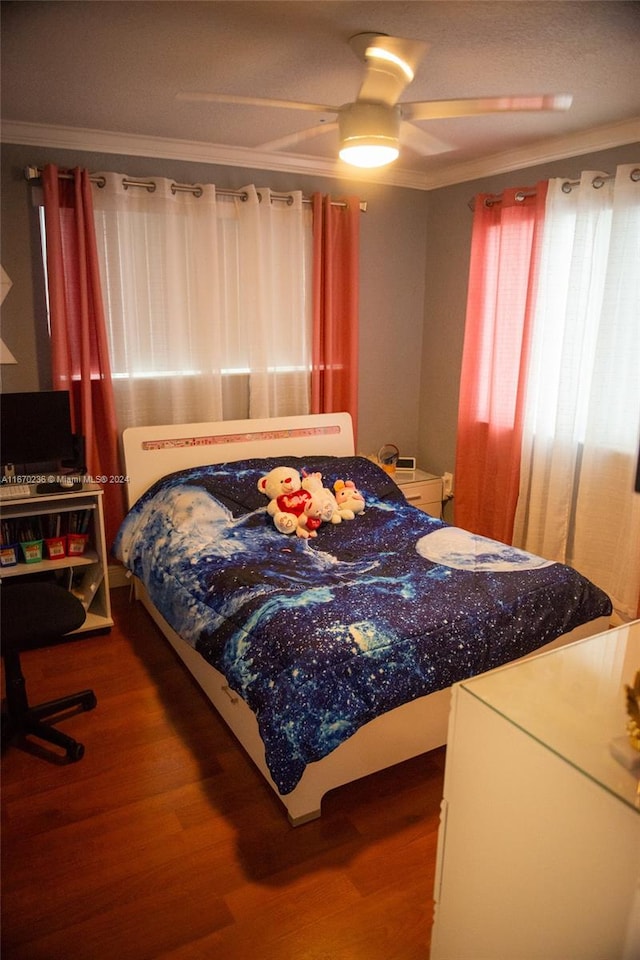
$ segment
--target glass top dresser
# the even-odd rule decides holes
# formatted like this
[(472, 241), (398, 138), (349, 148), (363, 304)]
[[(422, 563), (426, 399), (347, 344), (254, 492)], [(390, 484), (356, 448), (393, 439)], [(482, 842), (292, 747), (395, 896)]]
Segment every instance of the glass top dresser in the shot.
[(436, 904), (431, 960), (636, 960), (640, 955), (640, 813), (638, 757), (628, 739), (625, 685), (632, 686), (640, 664), (640, 620), (564, 647), (462, 682), (453, 689), (435, 891)]

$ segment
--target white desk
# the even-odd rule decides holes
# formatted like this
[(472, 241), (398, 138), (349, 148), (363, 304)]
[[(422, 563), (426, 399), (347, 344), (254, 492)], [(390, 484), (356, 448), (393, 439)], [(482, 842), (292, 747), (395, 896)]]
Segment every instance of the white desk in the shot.
[(4, 499), (0, 504), (0, 519), (10, 521), (29, 520), (38, 522), (50, 515), (67, 515), (88, 510), (90, 518), (88, 529), (89, 544), (85, 552), (80, 555), (64, 555), (60, 558), (47, 559), (46, 555), (38, 562), (18, 564), (0, 567), (0, 579), (5, 579), (45, 573), (49, 575), (55, 574), (67, 585), (74, 583), (74, 590), (83, 602), (87, 611), (86, 620), (76, 633), (109, 629), (113, 624), (111, 613), (108, 577), (107, 545), (105, 539), (103, 508), (103, 491), (99, 486), (87, 484), (82, 491), (36, 495)]

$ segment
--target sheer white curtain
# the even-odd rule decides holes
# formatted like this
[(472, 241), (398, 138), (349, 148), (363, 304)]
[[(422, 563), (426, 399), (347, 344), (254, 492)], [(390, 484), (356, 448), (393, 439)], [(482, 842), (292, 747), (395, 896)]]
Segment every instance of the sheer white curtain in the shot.
[(310, 409), (311, 335), (312, 327), (312, 215), (310, 207), (304, 207), (301, 192), (291, 193), (287, 201), (273, 199), (270, 189), (245, 187), (246, 201), (235, 200), (238, 229), (238, 253), (242, 257), (239, 318), (243, 321), (248, 350), (249, 386), (249, 417), (258, 417), (308, 413)]
[(93, 188), (95, 219), (119, 429), (134, 425), (197, 421), (308, 412), (311, 326), (311, 211), (304, 209), (300, 192), (285, 201), (273, 199), (269, 191), (246, 186), (236, 198), (219, 197), (213, 184), (187, 190), (164, 178), (151, 178), (144, 187), (120, 174), (106, 173)]
[(520, 493), (516, 512), (514, 543), (548, 558), (569, 563), (608, 592), (618, 613), (625, 619), (637, 616), (640, 581), (640, 495), (633, 492), (640, 431), (640, 182), (631, 176), (633, 166), (620, 166), (614, 179), (589, 170), (583, 174), (580, 185), (564, 193), (562, 179), (549, 183), (526, 404)]

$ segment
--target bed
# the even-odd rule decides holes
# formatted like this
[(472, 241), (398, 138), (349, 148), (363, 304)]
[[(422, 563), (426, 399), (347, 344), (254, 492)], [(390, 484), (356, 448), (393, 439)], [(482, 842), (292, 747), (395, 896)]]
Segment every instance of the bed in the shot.
[[(331, 789), (443, 745), (446, 740), (451, 685), (459, 680), (607, 629), (610, 598), (574, 570), (454, 528), (408, 504), (391, 477), (368, 459), (355, 455), (349, 414), (326, 414), (301, 417), (131, 428), (123, 436), (130, 508), (114, 544), (114, 553), (135, 577), (136, 594), (286, 808), (293, 826), (320, 817), (322, 796)], [(365, 498), (365, 512), (321, 524), (308, 538), (278, 532), (258, 481), (283, 465), (302, 476), (319, 474), (330, 491), (338, 481), (352, 481)]]

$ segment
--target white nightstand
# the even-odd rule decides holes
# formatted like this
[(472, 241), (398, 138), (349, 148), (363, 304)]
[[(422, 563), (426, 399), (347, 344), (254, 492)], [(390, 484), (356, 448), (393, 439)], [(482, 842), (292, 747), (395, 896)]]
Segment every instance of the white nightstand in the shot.
[(441, 477), (426, 472), (420, 469), (414, 470), (396, 470), (393, 479), (400, 488), (407, 501), (432, 516), (438, 518), (442, 517), (443, 486)]

